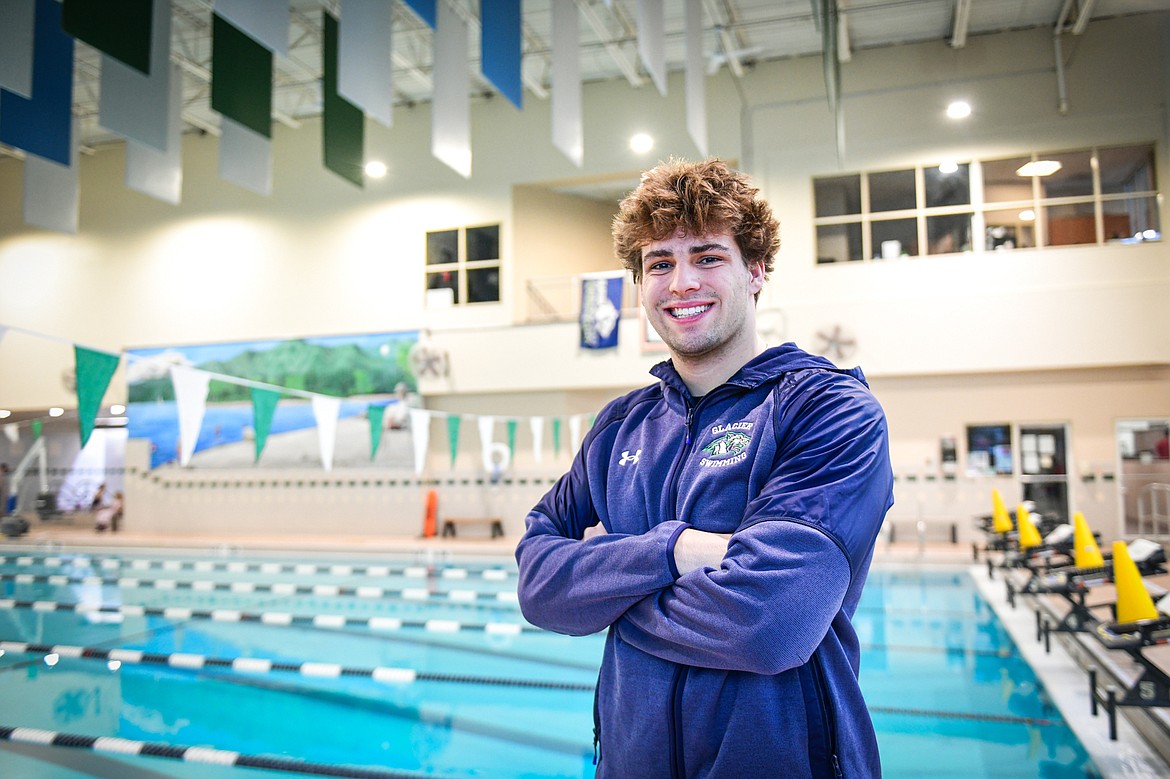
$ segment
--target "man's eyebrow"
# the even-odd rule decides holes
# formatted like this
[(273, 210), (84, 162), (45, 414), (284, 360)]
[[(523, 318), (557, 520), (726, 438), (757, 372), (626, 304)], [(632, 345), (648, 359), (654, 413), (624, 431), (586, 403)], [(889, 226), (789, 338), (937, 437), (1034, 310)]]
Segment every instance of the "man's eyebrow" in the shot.
[[(689, 247), (688, 251), (690, 255), (701, 254), (710, 251), (719, 251), (730, 252), (730, 247), (719, 243), (710, 242), (703, 244)], [(668, 258), (673, 256), (674, 252), (668, 249), (660, 249), (647, 252), (643, 255), (643, 260), (655, 259), (664, 257)]]

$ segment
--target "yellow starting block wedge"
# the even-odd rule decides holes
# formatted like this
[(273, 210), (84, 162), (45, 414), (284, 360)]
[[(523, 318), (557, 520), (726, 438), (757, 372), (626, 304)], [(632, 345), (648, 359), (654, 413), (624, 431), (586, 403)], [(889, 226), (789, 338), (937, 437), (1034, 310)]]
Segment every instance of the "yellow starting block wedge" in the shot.
[(1095, 568), (1104, 567), (1105, 563), (1103, 556), (1089, 527), (1082, 512), (1074, 512), (1074, 565), (1079, 568)]
[(993, 512), (993, 528), (994, 532), (1002, 534), (1009, 532), (1014, 528), (1009, 514), (1004, 503), (1001, 495), (997, 489), (992, 488)]
[(1137, 567), (1130, 555), (1125, 541), (1115, 541), (1113, 545), (1113, 559), (1114, 581), (1117, 592), (1117, 622), (1124, 624), (1145, 620), (1158, 619), (1160, 615), (1143, 583)]
[(1037, 528), (1030, 518), (1030, 511), (1022, 504), (1017, 507), (1016, 517), (1019, 534), (1019, 546), (1021, 550), (1025, 550), (1042, 545), (1043, 541)]

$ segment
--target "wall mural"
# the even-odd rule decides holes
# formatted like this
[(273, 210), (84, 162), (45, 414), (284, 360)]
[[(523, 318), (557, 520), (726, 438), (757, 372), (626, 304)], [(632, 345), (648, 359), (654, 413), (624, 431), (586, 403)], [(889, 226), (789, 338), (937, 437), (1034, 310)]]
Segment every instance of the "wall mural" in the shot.
[[(336, 466), (387, 465), (412, 466), (412, 448), (405, 422), (407, 406), (417, 403), (417, 386), (408, 355), (418, 340), (417, 331), (146, 348), (127, 350), (128, 405), (127, 410), (129, 436), (151, 441), (151, 468), (178, 461), (179, 423), (170, 366), (181, 365), (211, 373), (207, 406), (190, 466), (231, 468), (251, 466), (320, 468), (316, 423), (310, 401), (294, 394), (282, 396), (275, 411), (262, 458), (255, 463), (253, 409), (248, 385), (216, 379), (221, 376), (263, 383), (278, 388), (342, 398), (334, 460)], [(376, 440), (369, 422), (371, 415), (390, 432)]]

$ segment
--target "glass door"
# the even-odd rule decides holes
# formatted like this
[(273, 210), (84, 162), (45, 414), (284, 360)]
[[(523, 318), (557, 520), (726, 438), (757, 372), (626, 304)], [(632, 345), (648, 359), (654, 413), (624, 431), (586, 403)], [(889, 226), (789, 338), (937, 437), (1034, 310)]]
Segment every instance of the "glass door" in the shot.
[(1170, 420), (1162, 418), (1119, 420), (1116, 426), (1120, 510), (1122, 533), (1127, 536), (1164, 537), (1170, 535)]
[(1068, 483), (1067, 427), (1063, 424), (1020, 424), (1018, 430), (1020, 474), (1023, 499), (1035, 503), (1034, 513), (1040, 514), (1041, 518), (1037, 523), (1043, 535), (1057, 524), (1072, 522), (1068, 507), (1069, 488)]

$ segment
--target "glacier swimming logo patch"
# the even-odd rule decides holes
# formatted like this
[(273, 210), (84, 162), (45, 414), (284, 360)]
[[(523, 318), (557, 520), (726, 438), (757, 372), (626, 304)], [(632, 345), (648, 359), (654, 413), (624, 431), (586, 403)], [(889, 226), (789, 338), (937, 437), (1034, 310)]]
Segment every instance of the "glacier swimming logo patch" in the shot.
[(747, 458), (751, 440), (750, 432), (755, 424), (751, 422), (736, 422), (716, 426), (711, 429), (711, 435), (716, 436), (712, 441), (702, 448), (701, 453), (706, 456), (700, 460), (700, 466), (717, 468), (728, 467), (742, 462)]

